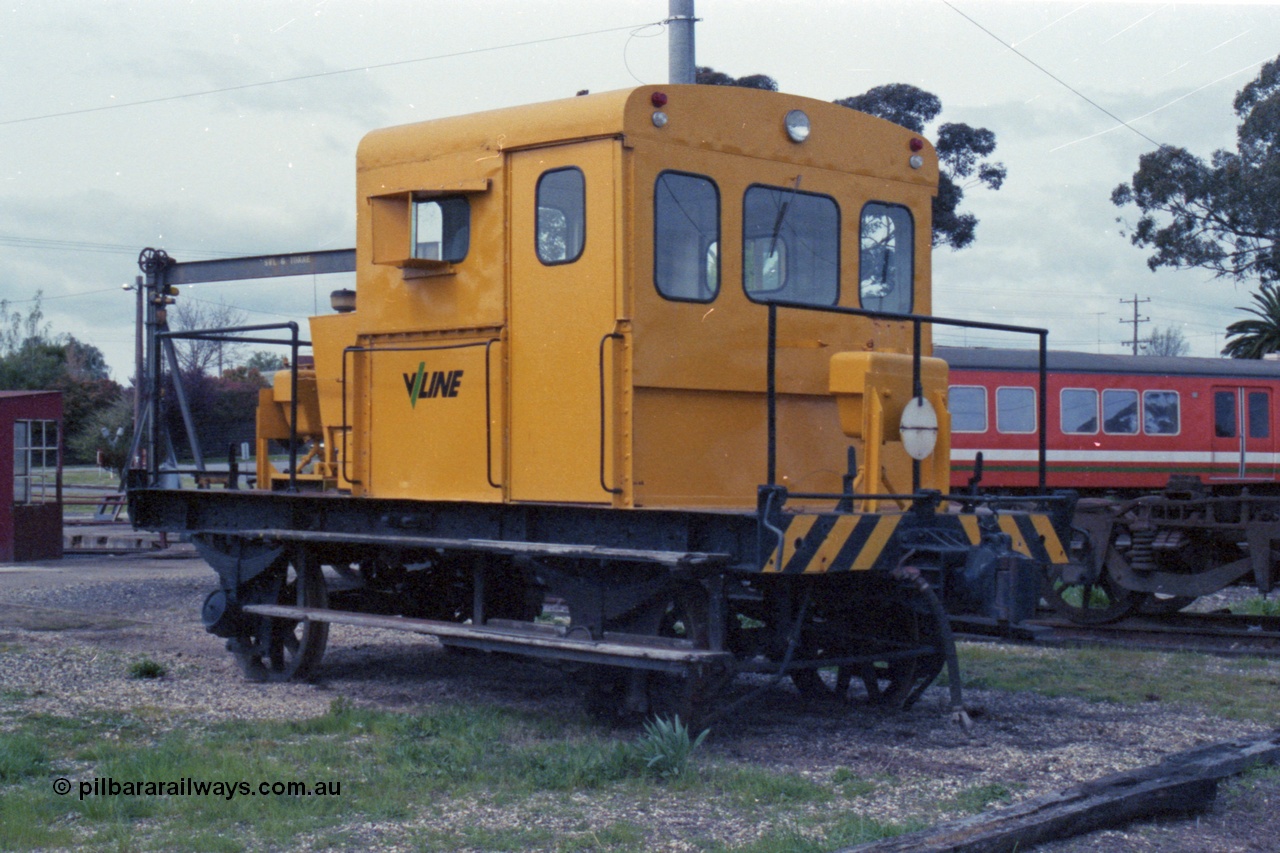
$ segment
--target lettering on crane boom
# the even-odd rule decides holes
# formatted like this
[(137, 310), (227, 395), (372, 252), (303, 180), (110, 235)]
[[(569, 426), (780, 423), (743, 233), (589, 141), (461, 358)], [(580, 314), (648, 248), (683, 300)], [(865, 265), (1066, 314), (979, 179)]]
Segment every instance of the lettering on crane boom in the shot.
[(427, 372), (424, 361), (419, 366), (416, 374), (402, 374), (412, 407), (416, 407), (416, 402), (420, 399), (442, 397), (457, 398), (464, 370), (460, 370)]

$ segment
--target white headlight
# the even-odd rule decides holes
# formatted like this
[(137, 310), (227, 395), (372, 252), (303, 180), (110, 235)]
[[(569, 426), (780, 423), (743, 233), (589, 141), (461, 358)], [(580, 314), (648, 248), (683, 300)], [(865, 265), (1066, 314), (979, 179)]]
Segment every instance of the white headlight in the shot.
[(802, 110), (792, 110), (785, 115), (784, 124), (788, 136), (794, 143), (802, 143), (809, 137), (811, 128), (809, 117)]

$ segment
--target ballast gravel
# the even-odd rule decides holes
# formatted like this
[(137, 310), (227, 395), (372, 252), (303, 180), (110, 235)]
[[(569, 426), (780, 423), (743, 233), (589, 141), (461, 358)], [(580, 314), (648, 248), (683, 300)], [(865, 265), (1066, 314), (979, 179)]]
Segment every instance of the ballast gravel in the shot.
[[(578, 685), (556, 669), (496, 656), (449, 654), (430, 638), (334, 625), (318, 679), (315, 683), (257, 684), (245, 682), (221, 640), (202, 631), (198, 607), (214, 585), (212, 572), (197, 559), (71, 559), (0, 572), (0, 727), (20, 713), (67, 716), (145, 708), (156, 724), (306, 718), (325, 714), (337, 697), (387, 710), (411, 711), (442, 703), (487, 703), (536, 712), (573, 715), (580, 699)], [(887, 716), (860, 705), (805, 705), (784, 681), (765, 688), (731, 718), (719, 722), (703, 749), (712, 760), (761, 766), (800, 775), (829, 786), (839, 773), (861, 779), (893, 778), (856, 798), (856, 813), (867, 819), (896, 823), (951, 796), (988, 784), (1006, 791), (1013, 801), (1052, 792), (1108, 774), (1157, 762), (1174, 752), (1264, 731), (1259, 725), (1197, 715), (1156, 701), (1131, 707), (1026, 693), (967, 690), (974, 726), (967, 732), (948, 717), (945, 690), (933, 687), (911, 711)], [(593, 792), (542, 810), (536, 798), (512, 806), (478, 802), (464, 817), (472, 825), (499, 829), (519, 824), (557, 830), (556, 820), (605, 826), (621, 820), (651, 828), (655, 850), (699, 850), (714, 842), (732, 848), (750, 843), (771, 829), (728, 804), (694, 807), (675, 794), (637, 803)], [(1280, 782), (1264, 779), (1231, 787), (1208, 814), (1188, 819), (1142, 823), (1040, 846), (1044, 851), (1275, 851), (1280, 832)], [(353, 824), (354, 836), (386, 840), (416, 829), (430, 830), (460, 819), (453, 813), (422, 815), (405, 825)], [(129, 665), (145, 657), (162, 663), (167, 673), (159, 679), (130, 678)], [(744, 693), (762, 683), (740, 680), (734, 689)]]

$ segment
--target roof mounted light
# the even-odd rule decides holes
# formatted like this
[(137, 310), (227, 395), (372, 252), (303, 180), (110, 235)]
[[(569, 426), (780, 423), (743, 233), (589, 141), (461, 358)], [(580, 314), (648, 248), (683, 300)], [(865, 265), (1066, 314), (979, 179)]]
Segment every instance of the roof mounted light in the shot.
[(652, 106), (659, 109), (665, 106), (668, 102), (668, 97), (666, 93), (660, 91), (656, 91), (651, 93), (650, 99)]
[(803, 143), (809, 137), (811, 130), (809, 117), (801, 110), (791, 110), (785, 115), (784, 126), (789, 139), (796, 143)]

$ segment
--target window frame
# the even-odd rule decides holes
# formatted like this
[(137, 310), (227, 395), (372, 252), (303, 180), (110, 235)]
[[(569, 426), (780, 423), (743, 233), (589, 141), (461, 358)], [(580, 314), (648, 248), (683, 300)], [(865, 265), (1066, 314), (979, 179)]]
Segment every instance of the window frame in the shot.
[[(1111, 436), (1133, 436), (1142, 434), (1143, 421), (1141, 405), (1142, 401), (1139, 391), (1135, 388), (1103, 388), (1101, 392), (1101, 418), (1100, 423), (1103, 434)], [(1133, 394), (1135, 426), (1133, 430), (1124, 432), (1114, 431), (1107, 428), (1107, 410), (1106, 399), (1108, 394)]]
[[(472, 211), (470, 199), (465, 195), (455, 194), (454, 195), (432, 196), (412, 199), (412, 211), (410, 241), (411, 259), (432, 261), (448, 264), (459, 264), (469, 255)], [(419, 219), (421, 208), (434, 203), (441, 211), (439, 251), (440, 258), (428, 258), (418, 253), (421, 246), (427, 245), (419, 240)], [(446, 218), (443, 207), (446, 203), (460, 202), (466, 213), (465, 226), (445, 235)], [(465, 239), (461, 254), (456, 257), (446, 257), (445, 246), (459, 233), (465, 233)]]
[[(916, 222), (911, 208), (902, 204), (873, 199), (865, 202), (859, 212), (857, 288), (858, 305), (863, 309), (888, 313), (911, 314), (914, 308), (915, 286), (915, 260)], [(905, 308), (868, 307), (863, 297), (863, 254), (862, 243), (867, 212), (873, 205), (887, 210), (894, 209), (905, 212), (910, 231), (908, 238), (908, 267), (906, 277), (906, 286), (907, 298)]]
[[(1141, 424), (1143, 434), (1151, 436), (1177, 436), (1181, 434), (1181, 405), (1180, 392), (1173, 389), (1143, 389), (1142, 394), (1142, 415)], [(1177, 413), (1176, 418), (1176, 430), (1172, 432), (1152, 432), (1147, 429), (1147, 394), (1171, 394), (1176, 402)]]
[[(723, 245), (723, 211), (721, 191), (717, 182), (708, 175), (673, 169), (663, 169), (654, 179), (653, 214), (653, 280), (655, 289), (662, 298), (669, 301), (705, 304), (715, 301), (720, 294), (723, 278), (723, 269), (718, 255)], [(664, 290), (659, 280), (659, 257), (661, 248), (658, 236), (660, 232), (658, 219), (659, 211), (658, 193), (663, 177), (671, 175), (702, 181), (709, 185), (713, 191), (715, 203), (715, 239), (704, 248), (698, 261), (704, 280), (699, 281), (699, 287), (704, 286), (710, 291), (707, 297), (689, 297), (672, 295)], [(711, 282), (706, 274), (708, 254), (714, 245), (717, 259), (715, 281)]]
[[(834, 307), (840, 304), (842, 285), (841, 275), (843, 254), (842, 237), (843, 212), (836, 197), (829, 194), (802, 190), (797, 187), (788, 187), (756, 182), (747, 186), (742, 193), (741, 244), (742, 279), (741, 284), (744, 295), (752, 302), (765, 305), (778, 302), (787, 302), (818, 307)], [(753, 291), (747, 287), (748, 247), (758, 240), (767, 238), (751, 236), (751, 225), (755, 224), (748, 218), (748, 198), (754, 190), (763, 190), (785, 195), (788, 203), (795, 197), (804, 197), (828, 202), (835, 216), (829, 242), (834, 249), (833, 298), (828, 302), (794, 298), (783, 298), (778, 295), (786, 291), (790, 285), (790, 274), (784, 274), (782, 284), (777, 288)], [(794, 252), (787, 243), (782, 241), (784, 270), (793, 262), (785, 259)], [(779, 221), (779, 225), (786, 220), (785, 213)], [(782, 230), (779, 226), (778, 233), (781, 242)]]
[[(1072, 386), (1060, 388), (1059, 397), (1059, 430), (1064, 435), (1096, 435), (1101, 431), (1100, 400), (1100, 394), (1098, 388)], [(1090, 430), (1067, 430), (1064, 418), (1067, 407), (1065, 403), (1065, 397), (1068, 392), (1077, 393), (1088, 393), (1093, 395), (1093, 418), (1094, 428)]]
[[(13, 506), (38, 506), (58, 503), (58, 486), (61, 439), (61, 422), (55, 419), (33, 418), (18, 418), (14, 422)], [(35, 423), (41, 426), (40, 445), (35, 442), (32, 427)], [(19, 429), (26, 427), (26, 441), (19, 440)], [(35, 453), (40, 453), (40, 464), (35, 464)], [(25, 487), (20, 496), (19, 486), (24, 483)]]
[[(557, 266), (575, 263), (584, 254), (587, 243), (587, 198), (585, 174), (582, 167), (571, 165), (547, 169), (540, 174), (535, 185), (534, 206), (534, 243), (535, 255), (543, 266)], [(580, 214), (580, 238), (577, 243), (576, 253), (570, 254), (567, 250), (564, 258), (548, 259), (544, 256), (540, 238), (543, 232), (543, 210), (558, 211), (569, 221), (566, 211), (560, 208), (542, 204), (543, 198), (543, 183), (548, 177), (565, 173), (576, 173), (579, 178), (581, 192), (579, 198), (580, 206), (577, 212)]]
[[(951, 418), (951, 428), (953, 433), (968, 434), (984, 434), (990, 431), (991, 425), (990, 409), (988, 403), (988, 388), (983, 385), (949, 385), (948, 390), (948, 396), (947, 400), (948, 412)], [(981, 392), (982, 404), (982, 418), (983, 426), (981, 430), (967, 429), (962, 429), (956, 426), (955, 408), (951, 405), (951, 393), (956, 390), (975, 390)]]
[[(1030, 386), (997, 386), (994, 397), (995, 401), (995, 410), (996, 432), (1003, 435), (1031, 435), (1037, 433), (1038, 423), (1038, 401), (1036, 389)], [(1001, 414), (1000, 397), (1002, 391), (1024, 391), (1030, 393), (1031, 406), (1031, 428), (1022, 430), (1004, 429), (1001, 425)]]

